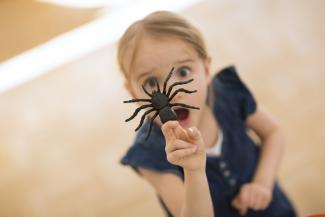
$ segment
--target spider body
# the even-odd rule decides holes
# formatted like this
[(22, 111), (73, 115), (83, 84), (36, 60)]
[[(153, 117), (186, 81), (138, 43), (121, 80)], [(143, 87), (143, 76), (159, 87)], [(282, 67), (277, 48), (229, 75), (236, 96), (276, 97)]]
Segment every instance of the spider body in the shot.
[(173, 111), (169, 105), (169, 98), (165, 94), (158, 92), (153, 92), (151, 102), (153, 106), (158, 112), (158, 114), (162, 123), (164, 123), (170, 120), (177, 120), (177, 116), (174, 111)]
[(149, 108), (142, 116), (139, 124), (135, 131), (137, 131), (142, 125), (146, 116), (151, 113), (155, 111), (155, 113), (151, 119), (148, 133), (146, 139), (149, 137), (154, 119), (159, 115), (161, 122), (164, 123), (170, 120), (177, 120), (177, 115), (172, 109), (173, 106), (177, 106), (190, 109), (198, 109), (200, 108), (180, 103), (171, 103), (172, 99), (180, 92), (183, 92), (191, 94), (197, 91), (195, 90), (192, 91), (181, 88), (173, 92), (172, 91), (175, 86), (189, 83), (193, 81), (193, 79), (173, 83), (167, 90), (167, 85), (168, 81), (172, 75), (174, 67), (172, 68), (164, 82), (163, 91), (161, 92), (159, 84), (156, 79), (155, 82), (157, 89), (149, 93), (143, 85), (142, 86), (143, 91), (151, 98), (149, 99), (132, 99), (123, 102), (126, 103), (141, 102), (145, 102), (150, 103), (143, 105), (136, 109), (132, 116), (125, 120), (127, 122), (133, 119), (142, 109)]
[(151, 100), (153, 107), (157, 110), (163, 109), (165, 107), (169, 105), (169, 101), (168, 98), (165, 94), (157, 92), (155, 92), (152, 94), (152, 98)]
[(159, 111), (159, 116), (162, 123), (164, 123), (171, 120), (177, 120), (177, 116), (173, 110), (168, 106), (165, 107)]

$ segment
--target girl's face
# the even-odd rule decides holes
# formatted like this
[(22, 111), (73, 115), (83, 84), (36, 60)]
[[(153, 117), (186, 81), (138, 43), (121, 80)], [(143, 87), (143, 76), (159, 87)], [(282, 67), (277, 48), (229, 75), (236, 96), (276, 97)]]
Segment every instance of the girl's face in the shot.
[[(184, 109), (176, 106), (172, 108), (176, 113), (180, 123), (183, 127), (198, 126), (203, 115), (206, 110), (206, 101), (208, 89), (208, 85), (210, 81), (209, 71), (210, 59), (204, 60), (201, 59), (195, 49), (188, 44), (178, 39), (172, 38), (157, 38), (144, 36), (141, 40), (131, 64), (131, 53), (126, 53), (126, 58), (124, 63), (128, 64), (127, 72), (128, 76), (125, 85), (133, 98), (149, 98), (142, 89), (142, 84), (150, 92), (156, 89), (154, 79), (157, 79), (162, 90), (164, 82), (170, 70), (174, 67), (173, 75), (168, 82), (167, 88), (176, 81), (186, 81), (193, 78), (192, 82), (184, 85), (174, 86), (173, 92), (179, 88), (184, 88), (188, 90), (197, 90), (196, 93), (189, 94), (181, 92), (174, 97), (171, 103), (183, 103), (201, 108), (198, 110)], [(158, 116), (155, 120), (159, 125), (162, 125)], [(151, 118), (155, 112), (150, 113)], [(139, 103), (140, 106), (146, 103)]]

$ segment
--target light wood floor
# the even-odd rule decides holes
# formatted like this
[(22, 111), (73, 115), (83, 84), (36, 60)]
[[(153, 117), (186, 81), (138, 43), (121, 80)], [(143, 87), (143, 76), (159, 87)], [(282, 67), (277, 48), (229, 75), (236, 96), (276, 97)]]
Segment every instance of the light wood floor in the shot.
[[(116, 44), (108, 46), (77, 61), (64, 65), (33, 81), (0, 95), (0, 216), (5, 217), (13, 216), (18, 217), (69, 217), (112, 216), (116, 217), (139, 216), (164, 216), (155, 196), (153, 189), (130, 169), (118, 164), (119, 159), (127, 149), (134, 136), (133, 131), (137, 121), (125, 125), (124, 120), (135, 108), (123, 105), (122, 100), (130, 98), (123, 88), (123, 82), (116, 65)], [(287, 136), (286, 150), (279, 174), (279, 179), (301, 216), (305, 216), (316, 213), (325, 213), (325, 119), (325, 18), (324, 14), (325, 2), (320, 0), (302, 1), (285, 0), (281, 1), (262, 1), (254, 0), (246, 1), (206, 0), (180, 13), (199, 26), (205, 36), (213, 60), (213, 68), (217, 70), (229, 64), (235, 64), (242, 78), (254, 93), (259, 103), (264, 106), (279, 119)]]

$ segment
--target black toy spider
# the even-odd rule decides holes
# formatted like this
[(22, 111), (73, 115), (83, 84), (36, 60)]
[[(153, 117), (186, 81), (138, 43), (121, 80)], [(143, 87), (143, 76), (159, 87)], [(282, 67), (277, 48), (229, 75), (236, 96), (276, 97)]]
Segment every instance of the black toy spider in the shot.
[(177, 120), (177, 116), (175, 112), (170, 108), (174, 106), (179, 106), (185, 108), (194, 109), (198, 109), (200, 108), (180, 103), (170, 103), (173, 98), (180, 92), (191, 93), (198, 92), (195, 90), (191, 91), (183, 88), (178, 89), (172, 93), (172, 90), (175, 86), (190, 83), (195, 79), (191, 79), (186, 81), (175, 82), (168, 88), (168, 92), (166, 89), (168, 80), (171, 78), (174, 68), (172, 68), (165, 80), (163, 86), (163, 90), (161, 93), (160, 87), (158, 81), (154, 79), (157, 89), (149, 93), (143, 84), (142, 87), (143, 91), (151, 98), (149, 99), (134, 99), (123, 101), (124, 103), (143, 102), (147, 102), (150, 104), (143, 105), (136, 109), (132, 116), (125, 120), (127, 122), (135, 118), (138, 113), (143, 109), (147, 108), (151, 108), (144, 113), (137, 128), (134, 130), (137, 131), (141, 127), (143, 123), (146, 116), (151, 112), (156, 111), (156, 112), (151, 119), (148, 133), (145, 139), (147, 140), (150, 135), (154, 119), (159, 115), (161, 122), (164, 123), (170, 120)]

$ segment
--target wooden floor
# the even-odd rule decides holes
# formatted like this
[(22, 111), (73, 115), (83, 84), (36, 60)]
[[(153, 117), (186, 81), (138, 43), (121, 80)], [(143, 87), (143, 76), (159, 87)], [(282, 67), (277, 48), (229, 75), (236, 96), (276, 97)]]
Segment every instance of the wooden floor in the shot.
[[(133, 140), (136, 121), (125, 125), (124, 120), (135, 108), (123, 105), (122, 100), (129, 98), (122, 85), (122, 78), (118, 72), (116, 64), (116, 44), (108, 46), (77, 61), (64, 65), (33, 81), (0, 95), (0, 217), (74, 217), (106, 216), (123, 217), (164, 216), (155, 196), (153, 189), (130, 169), (119, 165), (118, 161)], [(320, 0), (302, 1), (285, 0), (281, 1), (251, 1), (206, 0), (181, 12), (186, 17), (199, 26), (206, 38), (212, 58), (215, 71), (229, 64), (235, 64), (242, 78), (254, 93), (259, 103), (264, 106), (279, 119), (287, 136), (286, 152), (279, 173), (279, 179), (301, 216), (325, 212), (325, 106), (325, 2)]]
[(36, 46), (46, 42), (72, 29), (76, 28), (97, 18), (97, 14), (98, 10), (93, 9), (66, 7), (62, 5), (58, 5), (47, 3), (46, 1), (26, 0), (0, 0), (0, 27), (1, 31), (0, 38), (0, 63), (11, 58), (20, 53), (28, 50)]

